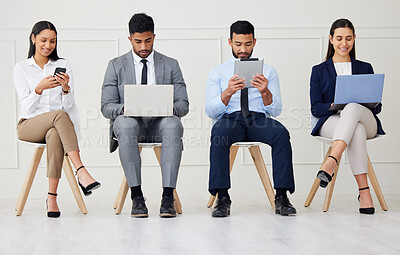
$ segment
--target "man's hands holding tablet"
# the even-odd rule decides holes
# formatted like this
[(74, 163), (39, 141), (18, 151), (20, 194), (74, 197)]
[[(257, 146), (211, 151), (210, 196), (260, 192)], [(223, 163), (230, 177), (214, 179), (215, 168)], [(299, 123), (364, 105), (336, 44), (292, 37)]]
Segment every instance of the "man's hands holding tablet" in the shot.
[[(272, 95), (267, 86), (268, 86), (268, 79), (262, 74), (252, 75), (251, 85), (252, 87), (257, 88), (261, 95), (263, 100), (264, 105), (268, 105), (272, 103)], [(244, 78), (240, 78), (238, 74), (234, 74), (236, 75), (232, 76), (230, 80), (229, 79), (228, 87), (221, 95), (222, 102), (226, 105), (228, 105), (230, 98), (238, 91), (244, 88), (246, 84), (245, 85), (245, 80)]]

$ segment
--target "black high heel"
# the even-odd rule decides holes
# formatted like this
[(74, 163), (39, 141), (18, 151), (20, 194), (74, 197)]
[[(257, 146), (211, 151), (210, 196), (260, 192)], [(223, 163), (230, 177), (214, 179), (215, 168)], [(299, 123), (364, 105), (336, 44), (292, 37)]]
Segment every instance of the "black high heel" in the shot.
[[(326, 188), (328, 184), (332, 179), (334, 175), (334, 173), (332, 173), (332, 175), (329, 174), (325, 171), (321, 169), (322, 170), (318, 171), (317, 176), (320, 180), (320, 187), (325, 188)], [(334, 156), (330, 155), (329, 155), (329, 157), (334, 159), (337, 165), (340, 163), (338, 161)]]
[[(362, 214), (374, 214), (375, 210), (375, 208), (374, 207), (371, 207), (367, 208), (359, 208), (359, 212)], [(368, 185), (367, 187), (361, 188), (358, 190), (360, 191), (364, 190), (369, 189)], [(358, 195), (358, 201), (360, 201), (360, 195)]]
[[(78, 179), (78, 183), (83, 192), (85, 196), (87, 196), (91, 195), (93, 190), (98, 189), (101, 185), (100, 183), (96, 181), (92, 183), (85, 187), (80, 183), (79, 178), (76, 179)], [(77, 172), (81, 169), (85, 167), (82, 165), (76, 170), (75, 175), (77, 175)]]
[[(60, 211), (48, 211), (47, 213), (47, 217), (53, 218), (57, 218), (60, 217), (60, 213), (61, 215)], [(56, 193), (52, 193), (48, 192), (48, 194), (53, 196), (57, 196), (57, 194)], [(48, 199), (46, 199), (46, 206), (48, 210)]]

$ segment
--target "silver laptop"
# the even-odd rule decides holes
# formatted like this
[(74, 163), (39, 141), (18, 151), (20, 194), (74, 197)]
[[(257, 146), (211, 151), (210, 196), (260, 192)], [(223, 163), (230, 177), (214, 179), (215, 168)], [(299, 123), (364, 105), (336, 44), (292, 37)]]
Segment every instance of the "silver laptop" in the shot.
[(342, 110), (346, 104), (351, 103), (358, 103), (363, 105), (368, 108), (373, 109), (380, 103), (382, 99), (384, 79), (384, 74), (364, 74), (360, 75), (347, 75), (337, 76), (336, 82), (334, 104), (328, 110)]
[(173, 85), (136, 85), (126, 84), (124, 87), (124, 116), (141, 117), (154, 117), (173, 116)]

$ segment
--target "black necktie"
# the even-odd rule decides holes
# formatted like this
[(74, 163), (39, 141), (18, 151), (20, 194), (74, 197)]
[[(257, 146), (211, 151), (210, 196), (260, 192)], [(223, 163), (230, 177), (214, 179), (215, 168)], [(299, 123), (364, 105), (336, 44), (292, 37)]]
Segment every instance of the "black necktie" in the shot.
[(248, 98), (248, 88), (245, 88), (241, 90), (241, 113), (244, 118), (245, 118), (249, 115)]
[(141, 82), (142, 85), (146, 85), (147, 83), (147, 63), (146, 65), (147, 59), (143, 59), (142, 58), (141, 63), (143, 63), (143, 67), (142, 71)]

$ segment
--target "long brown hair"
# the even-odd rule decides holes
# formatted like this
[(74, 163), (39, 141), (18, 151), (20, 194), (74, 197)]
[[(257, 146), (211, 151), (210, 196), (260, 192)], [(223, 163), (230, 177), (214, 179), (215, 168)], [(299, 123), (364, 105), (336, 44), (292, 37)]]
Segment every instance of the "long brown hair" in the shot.
[[(57, 31), (55, 27), (51, 22), (47, 21), (38, 21), (33, 27), (31, 32), (29, 36), (29, 47), (28, 58), (29, 58), (35, 55), (36, 48), (32, 41), (31, 36), (33, 35), (36, 37), (42, 30), (49, 29), (55, 32), (57, 36)], [(52, 60), (56, 60), (60, 59), (60, 58), (57, 53), (57, 37), (56, 38), (56, 45), (54, 49), (50, 55), (49, 56), (50, 59)]]
[[(347, 19), (339, 19), (334, 22), (333, 23), (330, 29), (330, 34), (333, 39), (335, 29), (339, 28), (343, 28), (347, 27), (351, 29), (353, 31), (353, 35), (355, 35), (355, 29), (352, 23)], [(325, 59), (325, 61), (334, 56), (335, 51), (330, 41), (328, 41), (328, 48), (327, 53)], [(349, 54), (351, 58), (355, 58), (355, 44), (354, 42), (353, 47)]]

